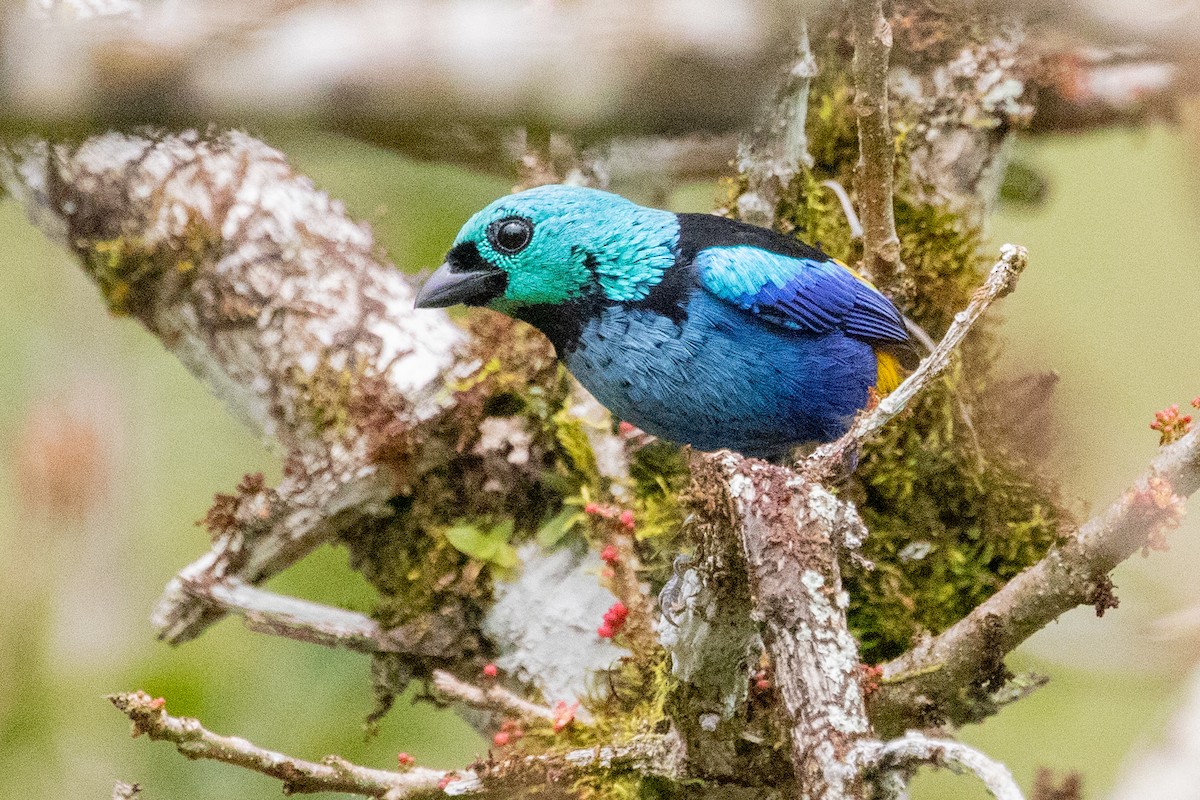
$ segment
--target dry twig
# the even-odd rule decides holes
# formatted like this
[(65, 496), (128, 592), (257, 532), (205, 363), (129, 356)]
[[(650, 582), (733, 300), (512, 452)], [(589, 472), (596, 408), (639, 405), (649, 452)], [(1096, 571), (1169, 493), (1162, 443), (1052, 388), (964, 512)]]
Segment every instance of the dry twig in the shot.
[(896, 232), (893, 205), (893, 177), (895, 154), (895, 140), (891, 129), (888, 104), (888, 66), (892, 40), (891, 28), (882, 11), (882, 0), (853, 0), (850, 5), (855, 44), (853, 68), (855, 84), (854, 106), (857, 115), (860, 150), (856, 184), (864, 233), (864, 265), (867, 272), (877, 283), (903, 295), (904, 266), (900, 260), (900, 243)]
[(952, 324), (936, 347), (898, 388), (881, 400), (875, 408), (859, 416), (846, 434), (836, 441), (817, 448), (800, 467), (811, 480), (827, 480), (855, 458), (861, 442), (896, 416), (949, 365), (952, 354), (992, 303), (1010, 293), (1027, 263), (1027, 252), (1023, 247), (1007, 244), (1001, 248), (1000, 259), (993, 265), (984, 284), (977, 290), (967, 308), (957, 314)]

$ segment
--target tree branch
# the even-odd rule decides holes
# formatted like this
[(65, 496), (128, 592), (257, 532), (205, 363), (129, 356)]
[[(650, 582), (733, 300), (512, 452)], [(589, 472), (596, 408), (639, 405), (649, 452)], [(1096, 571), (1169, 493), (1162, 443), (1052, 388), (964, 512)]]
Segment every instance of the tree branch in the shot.
[(967, 308), (957, 314), (942, 340), (899, 387), (880, 401), (876, 407), (858, 416), (848, 432), (836, 441), (817, 448), (800, 467), (810, 480), (825, 481), (856, 459), (858, 449), (864, 439), (881, 428), (905, 409), (910, 401), (943, 372), (949, 364), (953, 353), (977, 322), (994, 302), (1010, 293), (1027, 264), (1027, 252), (1023, 247), (1007, 244), (1001, 248), (1000, 259), (993, 265), (984, 283), (975, 293)]
[(405, 139), (455, 141), (446, 125), (474, 128), (526, 126), (595, 135), (675, 134), (736, 129), (758, 112), (766, 88), (759, 79), (782, 60), (784, 43), (779, 36), (795, 6), (770, 0), (693, 0), (685, 6), (689, 25), (678, 25), (679, 5), (653, 0), (629, 15), (607, 0), (533, 4), (519, 0), (492, 3), (364, 0), (349, 3), (245, 4), (235, 10), (216, 2), (199, 2), (180, 8), (130, 2), (116, 4), (133, 12), (113, 20), (80, 19), (69, 12), (32, 20), (10, 13), (0, 45), (0, 56), (8, 68), (0, 110), (11, 133), (148, 124), (182, 127), (208, 124), (250, 126), (300, 122), (403, 143)]
[(757, 128), (752, 136), (743, 138), (739, 146), (737, 170), (746, 177), (746, 189), (737, 199), (738, 214), (743, 221), (765, 227), (774, 226), (779, 199), (801, 166), (811, 166), (812, 158), (808, 151), (806, 128), (810, 82), (817, 72), (817, 64), (810, 45), (807, 20), (801, 18), (796, 38), (796, 55), (775, 101), (771, 104), (767, 117)]
[(498, 685), (483, 687), (472, 685), (443, 670), (436, 670), (432, 676), (432, 683), (435, 690), (443, 696), (479, 708), (499, 711), (526, 719), (539, 720), (554, 723), (556, 716), (553, 709), (533, 703)]
[(156, 741), (169, 741), (187, 758), (221, 761), (282, 780), (285, 794), (327, 792), (340, 792), (392, 800), (415, 797), (434, 797), (484, 793), (505, 799), (514, 783), (572, 783), (580, 777), (594, 772), (631, 771), (668, 778), (677, 778), (681, 755), (677, 740), (671, 735), (641, 735), (621, 744), (526, 756), (521, 754), (489, 759), (463, 771), (449, 771), (415, 767), (399, 772), (362, 767), (335, 756), (328, 756), (318, 764), (262, 748), (240, 737), (222, 736), (206, 729), (197, 719), (170, 716), (165, 710), (165, 701), (139, 691), (108, 696), (113, 705), (131, 720), (134, 737), (145, 735)]
[(363, 614), (271, 592), (256, 587), (234, 578), (204, 585), (183, 584), (182, 589), (185, 594), (223, 611), (241, 615), (250, 630), (332, 648), (343, 648), (364, 653), (391, 652), (437, 661), (450, 659), (462, 649), (460, 637), (467, 635), (463, 623), (452, 614), (430, 615), (430, 619), (420, 619), (394, 628), (384, 629), (374, 620)]
[(861, 747), (863, 766), (867, 770), (907, 771), (919, 766), (946, 767), (957, 773), (969, 773), (978, 777), (995, 800), (1022, 800), (1021, 792), (1008, 768), (968, 746), (954, 741), (931, 739), (915, 731), (910, 731), (904, 737), (883, 743), (870, 743)]
[(850, 10), (855, 46), (853, 66), (855, 86), (854, 106), (857, 118), (860, 153), (856, 184), (864, 233), (864, 265), (867, 273), (879, 284), (904, 295), (904, 267), (900, 260), (900, 243), (896, 232), (893, 203), (893, 178), (896, 143), (891, 128), (888, 104), (888, 65), (892, 42), (892, 30), (882, 11), (882, 0), (851, 0)]
[(727, 454), (715, 465), (730, 502), (731, 523), (745, 560), (756, 617), (761, 620), (764, 640), (771, 658), (774, 680), (789, 718), (793, 762), (799, 796), (816, 800), (841, 800), (861, 794), (859, 767), (844, 756), (872, 732), (864, 706), (857, 643), (848, 627), (846, 617), (848, 598), (841, 585), (836, 551), (843, 546), (855, 547), (867, 533), (853, 508), (816, 483), (807, 482), (785, 468)]
[[(113, 705), (132, 721), (134, 737), (145, 735), (152, 740), (171, 742), (187, 758), (219, 761), (241, 767), (279, 779), (286, 794), (325, 792), (341, 792), (393, 800), (421, 796), (432, 796), (444, 789), (449, 795), (451, 787), (442, 782), (455, 777), (452, 772), (416, 767), (402, 773), (362, 767), (335, 756), (329, 756), (320, 763), (306, 761), (261, 748), (242, 738), (225, 736), (208, 731), (197, 719), (170, 716), (165, 710), (165, 702), (139, 691), (108, 696)], [(468, 774), (461, 782), (472, 783), (473, 775)]]
[(872, 720), (883, 729), (894, 730), (913, 718), (940, 719), (957, 725), (980, 720), (996, 709), (980, 688), (1008, 652), (1063, 613), (1081, 604), (1096, 604), (1099, 614), (1111, 600), (1108, 573), (1129, 556), (1146, 548), (1163, 549), (1165, 531), (1177, 525), (1184, 511), (1186, 498), (1200, 489), (1200, 429), (1163, 448), (1145, 473), (1102, 514), (1090, 520), (1062, 544), (1052, 549), (1041, 561), (1018, 575), (961, 621), (883, 666), (882, 684), (871, 698)]

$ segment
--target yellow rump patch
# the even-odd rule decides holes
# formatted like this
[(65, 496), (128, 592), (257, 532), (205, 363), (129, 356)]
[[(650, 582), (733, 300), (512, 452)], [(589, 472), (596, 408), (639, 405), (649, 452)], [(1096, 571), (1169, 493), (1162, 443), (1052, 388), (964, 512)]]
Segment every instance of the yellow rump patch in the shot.
[(898, 360), (890, 354), (880, 350), (876, 350), (877, 362), (877, 381), (875, 387), (877, 393), (881, 396), (887, 395), (898, 387), (902, 380), (902, 369)]

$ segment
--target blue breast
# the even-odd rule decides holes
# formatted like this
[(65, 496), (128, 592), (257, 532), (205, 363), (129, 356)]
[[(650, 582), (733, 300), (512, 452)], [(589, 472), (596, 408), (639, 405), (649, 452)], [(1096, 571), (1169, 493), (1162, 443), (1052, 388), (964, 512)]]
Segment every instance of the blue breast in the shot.
[(607, 307), (585, 322), (576, 345), (564, 360), (577, 379), (618, 417), (658, 436), (706, 450), (727, 448), (758, 457), (776, 457), (800, 443), (832, 440), (843, 433), (856, 412), (866, 404), (869, 387), (875, 383), (877, 364), (872, 346), (835, 331), (817, 335), (767, 325), (751, 315), (702, 291), (693, 293), (686, 303), (686, 318), (679, 323), (651, 309), (617, 305)]

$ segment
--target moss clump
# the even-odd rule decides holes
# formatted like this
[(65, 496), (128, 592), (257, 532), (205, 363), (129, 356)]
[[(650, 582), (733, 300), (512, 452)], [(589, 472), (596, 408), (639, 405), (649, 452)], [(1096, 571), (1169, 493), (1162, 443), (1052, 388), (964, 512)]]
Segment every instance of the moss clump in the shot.
[(164, 278), (172, 278), (177, 284), (190, 282), (200, 264), (212, 258), (221, 241), (220, 234), (198, 217), (191, 215), (180, 234), (168, 240), (151, 244), (139, 236), (123, 234), (107, 238), (79, 238), (73, 244), (82, 259), (86, 270), (97, 283), (111, 313), (118, 316), (137, 315), (148, 306), (150, 289)]
[(299, 406), (314, 430), (319, 433), (329, 433), (336, 437), (344, 436), (349, 430), (352, 420), (352, 406), (356, 387), (364, 378), (367, 373), (367, 364), (364, 358), (353, 358), (349, 366), (338, 368), (332, 363), (328, 352), (322, 352), (314, 369), (309, 373), (297, 366), (293, 367), (292, 382), (300, 391)]
[[(970, 611), (1006, 581), (1045, 553), (1067, 520), (1056, 488), (1038, 477), (984, 414), (974, 419), (970, 410), (986, 406), (998, 340), (986, 320), (963, 345), (958, 364), (868, 445), (847, 492), (856, 501), (870, 532), (863, 554), (878, 565), (872, 573), (846, 563), (844, 577), (851, 596), (850, 622), (860, 639), (863, 660), (872, 663), (901, 653), (922, 633), (940, 631)], [(849, 264), (862, 260), (861, 242), (851, 240), (846, 219), (833, 193), (821, 182), (834, 179), (850, 190), (859, 154), (850, 80), (843, 45), (830, 39), (818, 61), (824, 70), (813, 83), (807, 129), (814, 166), (795, 177), (777, 207), (777, 228), (815, 244)], [(903, 259), (914, 289), (902, 310), (935, 338), (940, 337), (980, 283), (991, 260), (982, 255), (980, 231), (950, 211), (918, 200), (909, 173), (903, 135), (913, 124), (895, 107), (898, 136), (894, 211)], [(930, 52), (966, 43), (973, 31), (955, 28), (953, 38), (925, 43)], [(737, 180), (728, 187), (733, 198), (745, 187)]]

